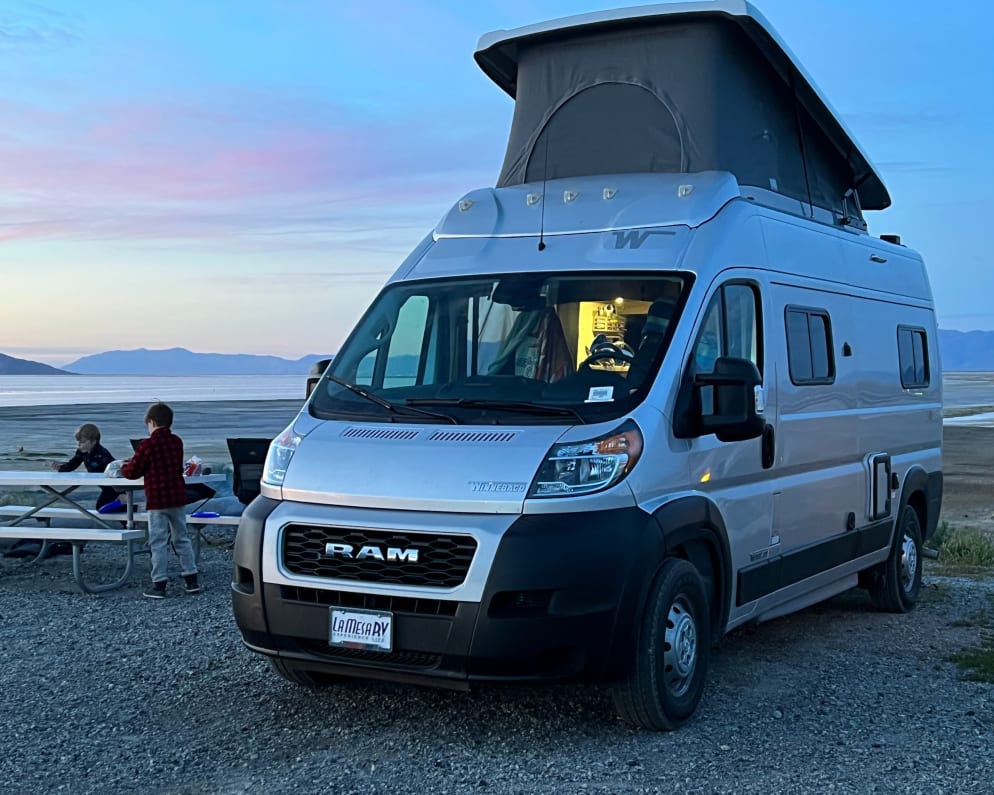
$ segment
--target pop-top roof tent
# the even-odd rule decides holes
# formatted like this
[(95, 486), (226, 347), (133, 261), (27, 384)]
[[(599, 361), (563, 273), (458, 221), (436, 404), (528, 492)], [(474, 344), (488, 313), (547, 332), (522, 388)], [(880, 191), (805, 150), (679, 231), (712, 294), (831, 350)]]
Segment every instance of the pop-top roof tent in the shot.
[(891, 200), (880, 177), (847, 128), (770, 25), (751, 4), (742, 0), (703, 1), (596, 12), (483, 35), (474, 56), (483, 71), (515, 100), (514, 116), (498, 187), (573, 176), (616, 173), (726, 171), (733, 173), (741, 186), (752, 186), (796, 199), (806, 213), (809, 204), (861, 223), (860, 209), (886, 209)]

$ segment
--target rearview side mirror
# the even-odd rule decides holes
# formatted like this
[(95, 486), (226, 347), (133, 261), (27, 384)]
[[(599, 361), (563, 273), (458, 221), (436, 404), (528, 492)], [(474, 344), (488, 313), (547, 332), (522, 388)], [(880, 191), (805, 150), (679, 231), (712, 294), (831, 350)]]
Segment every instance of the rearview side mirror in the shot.
[(321, 377), (331, 362), (331, 359), (324, 359), (317, 362), (311, 367), (307, 378), (306, 385), (305, 398), (309, 398)]
[(693, 384), (699, 398), (697, 404), (700, 408), (698, 427), (702, 435), (713, 433), (723, 442), (739, 441), (760, 437), (765, 427), (765, 419), (757, 412), (757, 387), (761, 386), (762, 378), (755, 364), (747, 359), (722, 357), (716, 360), (713, 372), (695, 375)]

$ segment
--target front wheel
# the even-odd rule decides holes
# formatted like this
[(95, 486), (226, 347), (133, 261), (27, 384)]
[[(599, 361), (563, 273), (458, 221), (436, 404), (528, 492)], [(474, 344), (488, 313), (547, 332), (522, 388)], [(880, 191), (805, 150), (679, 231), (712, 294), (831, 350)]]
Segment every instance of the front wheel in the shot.
[(703, 693), (709, 653), (710, 621), (707, 597), (702, 579), (696, 568), (685, 560), (672, 558), (665, 561), (657, 574), (641, 617), (635, 650), (626, 675), (612, 687), (612, 695), (617, 712), (626, 721), (642, 728), (668, 731), (678, 728), (691, 717)]
[(901, 514), (893, 546), (889, 557), (881, 566), (869, 587), (870, 596), (874, 605), (885, 611), (902, 613), (911, 610), (917, 602), (922, 578), (922, 557), (921, 553), (922, 539), (921, 529), (917, 513), (911, 506), (905, 506)]

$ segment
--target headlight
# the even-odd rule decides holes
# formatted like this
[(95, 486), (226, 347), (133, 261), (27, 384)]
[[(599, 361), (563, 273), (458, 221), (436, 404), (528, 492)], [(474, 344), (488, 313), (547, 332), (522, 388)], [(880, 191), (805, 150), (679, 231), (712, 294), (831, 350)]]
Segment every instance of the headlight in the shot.
[(271, 485), (282, 485), (285, 479), (286, 471), (291, 459), (303, 437), (294, 431), (293, 424), (278, 436), (271, 444), (268, 451), (261, 480)]
[(609, 488), (621, 480), (634, 466), (641, 454), (643, 447), (643, 436), (633, 421), (629, 420), (606, 436), (583, 442), (557, 444), (550, 450), (529, 491), (529, 497), (559, 497), (586, 494)]

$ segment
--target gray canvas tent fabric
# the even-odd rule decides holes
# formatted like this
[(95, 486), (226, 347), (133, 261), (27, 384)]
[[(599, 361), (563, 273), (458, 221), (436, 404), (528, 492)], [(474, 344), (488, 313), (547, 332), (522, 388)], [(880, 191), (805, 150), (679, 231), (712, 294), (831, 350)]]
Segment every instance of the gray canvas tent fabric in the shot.
[[(476, 53), (482, 68), (515, 97), (515, 111), (498, 187), (564, 177), (607, 173), (730, 171), (742, 185), (760, 187), (839, 213), (843, 211), (843, 195), (859, 181), (844, 152), (834, 145), (796, 97), (790, 70), (779, 71), (738, 26), (718, 18), (667, 21), (656, 18), (548, 33), (514, 42), (498, 51)], [(849, 216), (862, 217), (852, 199), (847, 204)]]

